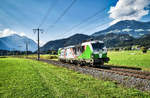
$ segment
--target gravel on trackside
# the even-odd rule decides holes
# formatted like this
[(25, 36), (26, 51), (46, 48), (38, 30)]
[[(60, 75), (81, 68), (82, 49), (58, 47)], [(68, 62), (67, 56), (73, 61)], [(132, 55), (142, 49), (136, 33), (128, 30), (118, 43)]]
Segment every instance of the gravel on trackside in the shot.
[(142, 91), (150, 91), (150, 80), (137, 78), (135, 77), (121, 75), (114, 73), (104, 71), (96, 70), (92, 68), (88, 69), (90, 68), (88, 68), (77, 66), (73, 66), (70, 64), (63, 63), (55, 61), (49, 60), (40, 60), (51, 64), (57, 65), (55, 66), (60, 66), (65, 67), (69, 69), (71, 69), (81, 73), (91, 75), (96, 78), (106, 80), (113, 81), (117, 84), (120, 84), (126, 87), (134, 88), (138, 89)]

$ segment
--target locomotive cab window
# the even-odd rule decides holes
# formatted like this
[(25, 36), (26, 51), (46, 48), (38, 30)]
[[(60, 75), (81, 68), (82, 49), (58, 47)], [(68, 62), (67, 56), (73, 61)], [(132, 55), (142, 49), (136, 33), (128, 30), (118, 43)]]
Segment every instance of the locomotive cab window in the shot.
[(84, 51), (84, 46), (81, 46), (80, 49), (81, 53), (85, 52)]
[(77, 48), (75, 47), (73, 47), (73, 50), (76, 56), (77, 53)]
[(104, 43), (100, 43), (98, 42), (96, 43), (92, 43), (93, 50), (97, 50), (97, 51), (103, 48), (104, 47)]

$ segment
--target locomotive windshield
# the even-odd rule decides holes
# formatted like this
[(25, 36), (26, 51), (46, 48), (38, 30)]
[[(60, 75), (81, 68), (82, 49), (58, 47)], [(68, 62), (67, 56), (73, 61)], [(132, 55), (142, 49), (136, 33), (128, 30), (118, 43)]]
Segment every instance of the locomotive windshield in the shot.
[(92, 43), (93, 50), (94, 50), (98, 51), (104, 47), (104, 43), (100, 43), (99, 42), (95, 43)]

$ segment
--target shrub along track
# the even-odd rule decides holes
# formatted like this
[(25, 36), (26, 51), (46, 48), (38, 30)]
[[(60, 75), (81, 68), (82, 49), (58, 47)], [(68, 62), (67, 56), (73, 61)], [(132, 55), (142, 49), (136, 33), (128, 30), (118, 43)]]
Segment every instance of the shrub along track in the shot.
[[(128, 67), (123, 66), (123, 67), (120, 66), (104, 65), (98, 68), (91, 67), (87, 66), (78, 66), (74, 64), (63, 63), (58, 61), (42, 59), (40, 59), (40, 61), (52, 64), (58, 66), (67, 67), (65, 68), (71, 69), (77, 71), (81, 73), (92, 75), (92, 76), (97, 78), (100, 79), (107, 80), (111, 80), (112, 82), (112, 80), (117, 84), (121, 84), (126, 87), (132, 87), (138, 89), (142, 91), (150, 91), (150, 72), (141, 71), (141, 69), (140, 68)], [(29, 58), (35, 60), (37, 59), (34, 58)]]

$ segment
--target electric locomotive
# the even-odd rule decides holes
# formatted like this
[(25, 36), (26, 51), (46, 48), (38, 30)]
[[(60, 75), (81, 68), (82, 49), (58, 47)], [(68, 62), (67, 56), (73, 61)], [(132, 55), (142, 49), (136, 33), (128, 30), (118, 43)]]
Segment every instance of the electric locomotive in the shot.
[(93, 66), (102, 65), (105, 63), (108, 63), (109, 59), (109, 57), (107, 57), (107, 49), (104, 45), (104, 43), (105, 42), (96, 40), (94, 41), (90, 41), (84, 42), (78, 45), (74, 45), (62, 48), (59, 48), (58, 53), (58, 55), (59, 61), (64, 62), (77, 64), (84, 65), (89, 65)]

